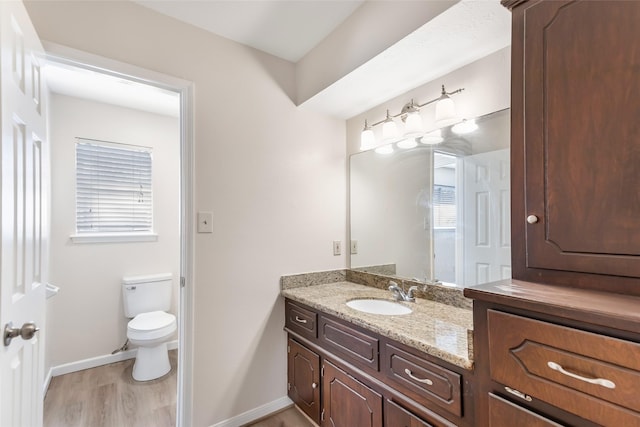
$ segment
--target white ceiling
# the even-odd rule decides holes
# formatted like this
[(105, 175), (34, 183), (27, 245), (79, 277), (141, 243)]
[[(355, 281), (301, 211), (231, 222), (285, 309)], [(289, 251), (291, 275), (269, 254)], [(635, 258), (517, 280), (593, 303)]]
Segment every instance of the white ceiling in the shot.
[[(461, 0), (440, 15), (305, 102), (304, 107), (336, 117), (347, 119), (370, 109), (392, 98), (424, 84), (510, 44), (510, 13), (499, 4), (499, 0)], [(133, 0), (137, 3), (220, 35), (294, 62), (298, 60), (321, 41), (362, 4), (366, 0), (162, 0)], [(52, 63), (47, 68), (45, 76), (52, 92), (173, 116), (179, 115), (179, 99), (176, 93), (111, 76)]]
[(295, 63), (320, 42), (360, 6), (365, 0), (306, 0), (302, 1), (280, 0), (173, 0), (169, 1), (147, 0), (134, 0), (134, 2), (164, 14), (224, 37), (255, 48)]

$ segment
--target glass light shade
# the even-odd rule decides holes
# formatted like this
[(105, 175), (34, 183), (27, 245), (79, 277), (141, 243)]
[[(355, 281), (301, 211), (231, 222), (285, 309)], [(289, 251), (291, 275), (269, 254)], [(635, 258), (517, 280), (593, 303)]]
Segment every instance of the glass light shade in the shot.
[(451, 128), (452, 132), (456, 133), (457, 134), (465, 134), (470, 133), (478, 129), (478, 125), (475, 123), (475, 119), (468, 120), (464, 119), (463, 120), (463, 121), (455, 125)]
[(455, 105), (452, 99), (445, 95), (436, 103), (435, 112), (435, 122), (437, 126), (447, 126), (459, 121), (459, 118), (456, 116)]
[(410, 137), (402, 140), (397, 143), (398, 148), (408, 149), (416, 147), (417, 145), (416, 139), (414, 137)]
[(380, 146), (375, 149), (375, 152), (379, 154), (390, 154), (394, 152), (392, 144), (386, 144)]
[(405, 125), (405, 129), (404, 136), (417, 136), (423, 133), (424, 131), (421, 117), (418, 111), (413, 112), (408, 114), (406, 118)]
[(443, 142), (443, 138), (441, 134), (441, 129), (436, 130), (428, 133), (424, 135), (421, 139), (421, 143), (430, 145), (437, 144)]
[(387, 118), (383, 123), (382, 131), (383, 139), (384, 140), (386, 141), (394, 139), (398, 137), (398, 131), (396, 123), (391, 118)]
[(375, 136), (373, 130), (370, 128), (366, 128), (362, 131), (361, 136), (361, 143), (360, 150), (364, 151), (373, 148), (375, 145)]

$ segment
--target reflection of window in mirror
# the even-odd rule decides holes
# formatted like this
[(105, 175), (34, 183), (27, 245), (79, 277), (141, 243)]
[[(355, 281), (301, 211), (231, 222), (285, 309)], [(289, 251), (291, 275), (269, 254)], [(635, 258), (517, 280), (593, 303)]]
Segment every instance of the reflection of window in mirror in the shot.
[(456, 168), (457, 156), (435, 152), (433, 159), (433, 229), (434, 263), (435, 276), (439, 281), (447, 283), (456, 283), (455, 273), (456, 267), (456, 236), (457, 216), (456, 183), (457, 179)]

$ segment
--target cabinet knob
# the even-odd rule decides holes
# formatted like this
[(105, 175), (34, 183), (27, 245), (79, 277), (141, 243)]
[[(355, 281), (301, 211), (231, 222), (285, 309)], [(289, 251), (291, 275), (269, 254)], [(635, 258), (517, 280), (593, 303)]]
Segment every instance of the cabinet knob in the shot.
[(317, 384), (314, 382), (315, 383), (311, 383), (313, 384), (311, 385), (313, 389), (316, 389), (317, 388)]
[(527, 222), (530, 224), (534, 224), (538, 222), (538, 217), (535, 215), (529, 215), (527, 218)]

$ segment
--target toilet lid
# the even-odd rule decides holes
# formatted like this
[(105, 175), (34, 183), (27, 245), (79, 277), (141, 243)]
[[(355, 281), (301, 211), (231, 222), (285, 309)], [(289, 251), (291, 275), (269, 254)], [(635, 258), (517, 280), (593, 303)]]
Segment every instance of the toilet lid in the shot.
[(153, 311), (155, 312), (142, 313), (138, 315), (128, 323), (128, 329), (143, 332), (150, 332), (165, 328), (175, 323), (175, 315), (160, 311)]

